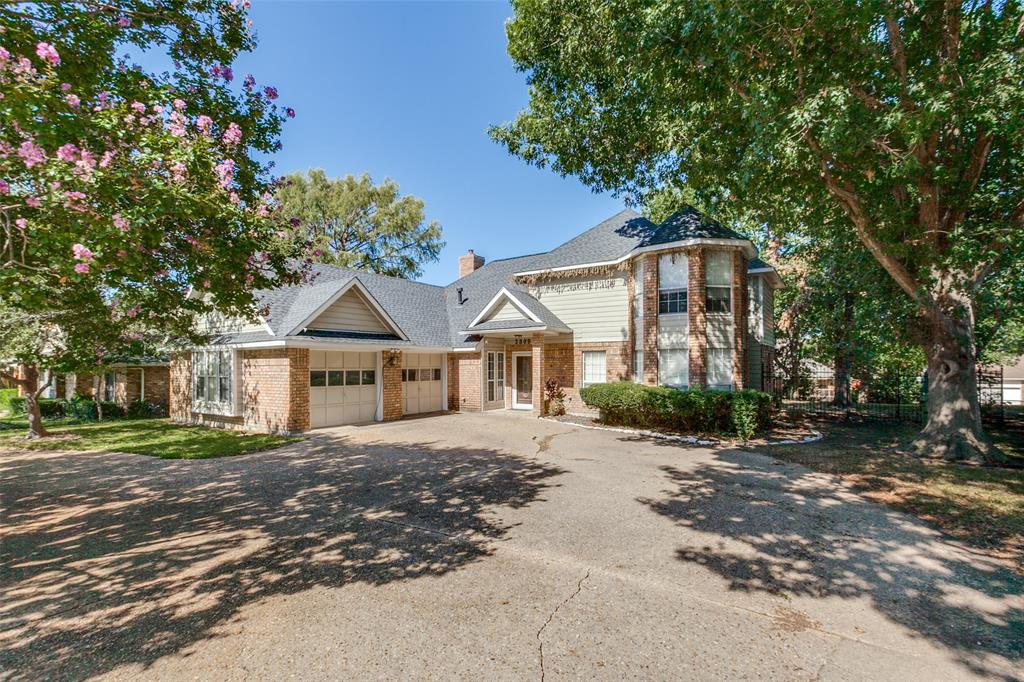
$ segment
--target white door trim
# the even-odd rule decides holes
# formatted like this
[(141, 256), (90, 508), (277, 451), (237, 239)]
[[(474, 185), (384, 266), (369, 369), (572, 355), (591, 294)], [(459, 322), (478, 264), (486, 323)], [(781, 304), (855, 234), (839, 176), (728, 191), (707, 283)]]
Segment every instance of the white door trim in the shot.
[[(512, 353), (512, 366), (513, 372), (512, 395), (512, 409), (528, 409), (532, 410), (533, 406), (532, 402), (523, 404), (518, 401), (517, 389), (518, 385), (518, 364), (516, 360), (519, 357), (533, 357), (532, 352), (516, 352)], [(532, 363), (531, 366), (531, 396), (536, 387), (532, 386)]]

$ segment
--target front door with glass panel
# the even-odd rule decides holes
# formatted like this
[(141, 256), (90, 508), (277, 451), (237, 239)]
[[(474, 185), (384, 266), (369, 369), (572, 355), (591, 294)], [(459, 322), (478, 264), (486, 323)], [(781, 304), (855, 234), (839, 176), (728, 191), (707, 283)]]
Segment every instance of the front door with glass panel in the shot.
[(485, 402), (488, 409), (504, 407), (505, 379), (505, 353), (500, 351), (488, 351), (486, 355), (485, 380)]
[(532, 368), (532, 355), (528, 354), (518, 354), (514, 356), (514, 380), (513, 407), (519, 409), (531, 409), (533, 405)]

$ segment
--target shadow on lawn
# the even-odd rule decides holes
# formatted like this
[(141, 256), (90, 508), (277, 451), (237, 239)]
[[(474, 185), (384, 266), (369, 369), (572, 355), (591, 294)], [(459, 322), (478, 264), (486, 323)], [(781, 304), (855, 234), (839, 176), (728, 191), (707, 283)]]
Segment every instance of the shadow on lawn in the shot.
[(731, 590), (817, 598), (867, 599), (874, 609), (916, 635), (946, 646), (961, 662), (982, 674), (1014, 679), (1024, 655), (1024, 581), (988, 557), (942, 542), (939, 534), (918, 522), (835, 486), (827, 477), (796, 466), (785, 466), (752, 452), (725, 450), (717, 454), (717, 461), (688, 471), (669, 466), (662, 468), (671, 486), (663, 499), (640, 499), (658, 514), (717, 538), (703, 545), (678, 547), (675, 554), (680, 561), (698, 564), (726, 579)]
[(445, 448), (432, 444), (404, 445), (358, 444), (343, 440), (315, 439), (261, 455), (188, 462), (115, 455), (14, 453), (0, 457), (0, 490), (5, 508), (0, 591), (0, 667), (14, 680), (90, 677), (126, 664), (146, 665), (167, 654), (186, 653), (192, 643), (222, 635), (244, 606), (270, 597), (358, 582), (378, 584), (444, 574), (490, 555), (493, 544), (510, 530), (495, 513), (497, 506), (523, 507), (537, 501), (559, 469), (496, 450)]

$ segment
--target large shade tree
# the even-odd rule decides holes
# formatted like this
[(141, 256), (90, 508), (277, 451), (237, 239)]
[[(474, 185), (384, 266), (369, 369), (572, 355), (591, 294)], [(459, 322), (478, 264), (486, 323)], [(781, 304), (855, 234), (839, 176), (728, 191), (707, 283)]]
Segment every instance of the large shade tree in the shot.
[[(247, 76), (236, 81), (230, 65), (238, 54), (255, 46), (244, 4), (215, 0), (182, 0), (177, 2), (113, 1), (109, 2), (0, 3), (0, 308), (6, 328), (0, 336), (0, 359), (19, 362), (22, 371), (5, 373), (28, 393), (31, 435), (45, 435), (35, 403), (41, 389), (35, 379), (42, 369), (66, 370), (128, 351), (138, 342), (141, 327), (184, 336), (192, 334), (194, 315), (216, 308), (249, 317), (255, 315), (253, 290), (299, 279), (303, 272), (290, 251), (280, 248), (283, 231), (273, 199), (276, 184), (264, 157), (277, 149), (282, 122), (293, 113), (275, 103), (278, 91)], [(124, 55), (132, 49), (167, 55), (174, 68), (168, 73), (151, 73)]]
[(310, 243), (315, 261), (361, 269), (392, 276), (411, 278), (420, 275), (422, 263), (436, 261), (444, 244), (439, 223), (426, 220), (424, 202), (416, 196), (400, 194), (398, 184), (389, 178), (375, 185), (369, 175), (328, 178), (322, 169), (311, 169), (307, 174), (297, 173), (286, 177), (277, 196), (283, 215), (296, 218), (302, 226), (293, 237)]
[(531, 104), (511, 123), (494, 129), (492, 135), (525, 160), (580, 177), (595, 188), (639, 195), (667, 183), (688, 184), (712, 206), (724, 199), (762, 210), (795, 197), (805, 204), (828, 202), (846, 217), (829, 228), (854, 235), (916, 308), (915, 330), (929, 363), (928, 421), (916, 444), (924, 451), (953, 459), (1004, 460), (983, 432), (977, 391), (975, 329), (977, 294), (990, 276), (1019, 265), (1022, 249), (1024, 134), (1024, 20), (1018, 1), (863, 0), (856, 2), (753, 3), (736, 0), (610, 0), (606, 2), (517, 0), (507, 29), (510, 52), (518, 67), (528, 73)]

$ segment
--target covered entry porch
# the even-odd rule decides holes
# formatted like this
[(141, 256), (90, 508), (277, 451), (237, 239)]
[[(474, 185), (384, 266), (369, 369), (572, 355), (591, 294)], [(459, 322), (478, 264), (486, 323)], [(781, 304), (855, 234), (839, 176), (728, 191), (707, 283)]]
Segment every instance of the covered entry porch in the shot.
[(519, 333), (506, 331), (483, 335), (479, 345), (481, 349), (481, 407), (483, 411), (503, 409), (526, 411), (541, 416), (544, 406), (544, 383), (547, 378), (545, 332)]

